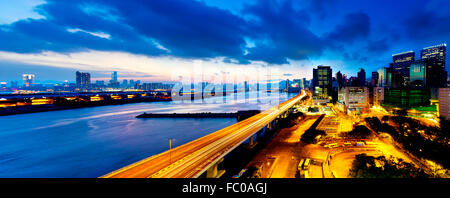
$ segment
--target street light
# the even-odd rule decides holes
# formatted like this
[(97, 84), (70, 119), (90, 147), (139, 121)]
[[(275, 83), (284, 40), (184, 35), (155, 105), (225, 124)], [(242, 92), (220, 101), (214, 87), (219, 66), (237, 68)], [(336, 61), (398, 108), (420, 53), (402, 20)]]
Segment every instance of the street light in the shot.
[(169, 162), (170, 162), (169, 165), (172, 164), (171, 161), (171, 150), (172, 140), (176, 140), (173, 138), (168, 138), (169, 142), (169, 159), (170, 157)]

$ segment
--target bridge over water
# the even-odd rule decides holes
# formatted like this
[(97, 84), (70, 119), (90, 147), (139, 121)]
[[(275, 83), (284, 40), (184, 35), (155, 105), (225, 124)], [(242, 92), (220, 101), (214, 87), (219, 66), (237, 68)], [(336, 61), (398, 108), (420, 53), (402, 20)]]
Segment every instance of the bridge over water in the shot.
[(289, 109), (299, 102), (308, 95), (303, 90), (300, 94), (278, 105), (272, 107), (254, 116), (215, 132), (165, 152), (152, 156), (110, 173), (101, 177), (106, 178), (197, 178), (205, 172), (207, 177), (216, 177), (218, 173), (217, 166), (223, 159), (223, 157), (247, 140), (251, 143), (253, 142), (253, 136), (260, 131), (269, 128), (273, 127), (277, 118), (285, 117)]

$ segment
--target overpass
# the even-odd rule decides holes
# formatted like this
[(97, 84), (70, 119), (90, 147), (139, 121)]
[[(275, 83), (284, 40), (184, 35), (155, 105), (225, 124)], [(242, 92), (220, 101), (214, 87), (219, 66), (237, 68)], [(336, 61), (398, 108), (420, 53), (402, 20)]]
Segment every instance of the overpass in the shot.
[(276, 119), (285, 116), (290, 108), (296, 104), (307, 95), (303, 90), (302, 93), (289, 100), (284, 102), (247, 119), (205, 136), (157, 155), (152, 156), (125, 167), (102, 176), (104, 178), (195, 178), (200, 176), (206, 171), (208, 177), (217, 177), (217, 166), (223, 159), (223, 157), (245, 141), (249, 139), (250, 145), (253, 141), (253, 136), (260, 131), (272, 127)]

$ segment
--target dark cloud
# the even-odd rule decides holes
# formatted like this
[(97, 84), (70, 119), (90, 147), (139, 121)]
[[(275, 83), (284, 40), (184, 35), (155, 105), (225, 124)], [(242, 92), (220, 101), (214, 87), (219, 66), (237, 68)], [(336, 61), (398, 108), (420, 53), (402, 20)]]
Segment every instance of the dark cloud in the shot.
[[(394, 18), (390, 21), (377, 21), (382, 14), (393, 14), (379, 12), (375, 14), (368, 11), (364, 12), (357, 9), (341, 9), (352, 1), (312, 0), (300, 3), (292, 0), (260, 0), (241, 5), (242, 9), (236, 12), (206, 5), (203, 1), (191, 0), (166, 0), (162, 1), (120, 0), (47, 0), (45, 4), (39, 6), (34, 9), (45, 18), (41, 19), (25, 19), (6, 25), (0, 25), (0, 51), (10, 51), (22, 53), (34, 53), (46, 50), (60, 52), (71, 52), (87, 50), (120, 51), (151, 56), (169, 55), (186, 58), (203, 58), (224, 57), (225, 62), (234, 63), (238, 62), (244, 64), (250, 61), (263, 61), (273, 64), (288, 63), (288, 59), (297, 60), (312, 59), (322, 56), (327, 49), (348, 59), (365, 62), (372, 55), (377, 55), (406, 40), (422, 40), (435, 43), (446, 42), (450, 36), (450, 12), (442, 11), (436, 12), (432, 9), (424, 9), (403, 11), (402, 20)], [(329, 27), (325, 30), (315, 31), (311, 28), (324, 27), (310, 24), (318, 18)], [(360, 3), (361, 8), (370, 7), (372, 3), (353, 1)], [(446, 1), (441, 4), (435, 5), (434, 9), (448, 6)], [(108, 35), (102, 38), (97, 35)]]
[(436, 40), (450, 40), (450, 13), (446, 12), (441, 14), (435, 10), (419, 10), (405, 20), (402, 25), (405, 27), (405, 34), (412, 40), (418, 40), (420, 41), (433, 39)]
[(281, 64), (286, 63), (288, 58), (296, 60), (305, 59), (312, 56), (318, 56), (324, 51), (324, 44), (322, 40), (307, 28), (309, 24), (309, 16), (307, 12), (303, 10), (296, 10), (290, 1), (275, 1), (265, 0), (249, 6), (244, 9), (245, 13), (258, 19), (252, 22), (252, 37), (256, 43), (254, 48), (249, 49), (249, 53), (246, 57), (252, 60), (260, 60), (268, 62)]
[(389, 39), (383, 38), (385, 39), (381, 39), (373, 41), (369, 41), (367, 45), (367, 50), (370, 52), (377, 53), (381, 52), (385, 52), (389, 50), (391, 43), (387, 40)]
[(351, 13), (346, 15), (343, 20), (340, 24), (336, 26), (335, 30), (329, 33), (328, 37), (331, 41), (335, 41), (347, 43), (350, 43), (358, 39), (367, 38), (370, 32), (370, 19), (368, 15), (362, 12), (357, 12), (355, 13)]

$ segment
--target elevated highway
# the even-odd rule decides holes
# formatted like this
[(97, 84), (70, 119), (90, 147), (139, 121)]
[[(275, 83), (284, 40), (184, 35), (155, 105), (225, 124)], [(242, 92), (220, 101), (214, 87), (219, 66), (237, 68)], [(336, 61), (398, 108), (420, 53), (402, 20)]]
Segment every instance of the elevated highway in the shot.
[(214, 177), (217, 173), (217, 165), (228, 153), (248, 139), (253, 142), (252, 137), (265, 127), (271, 126), (276, 119), (285, 115), (287, 111), (307, 95), (304, 90), (300, 94), (291, 99), (262, 112), (254, 116), (230, 126), (170, 150), (157, 155), (152, 156), (110, 173), (101, 177), (106, 178), (195, 178), (200, 176), (206, 171), (208, 177)]

